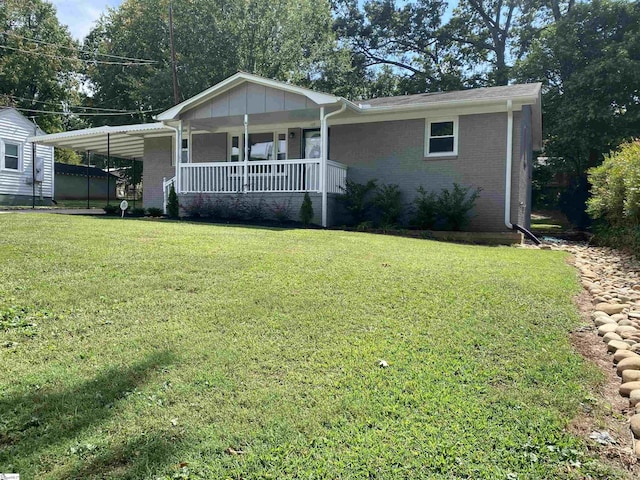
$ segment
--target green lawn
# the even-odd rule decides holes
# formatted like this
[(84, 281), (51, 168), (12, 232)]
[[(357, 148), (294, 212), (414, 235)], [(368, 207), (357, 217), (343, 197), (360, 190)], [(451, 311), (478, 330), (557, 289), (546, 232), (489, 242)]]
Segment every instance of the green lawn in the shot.
[[(0, 218), (0, 472), (20, 472), (23, 479), (118, 478), (264, 479), (269, 478), (469, 478), (478, 479), (613, 478), (611, 472), (587, 455), (584, 443), (563, 430), (602, 377), (569, 347), (568, 332), (581, 322), (570, 298), (579, 290), (576, 274), (562, 253), (501, 247), (479, 247), (350, 232), (232, 227), (147, 220), (6, 214)], [(389, 368), (379, 368), (378, 359), (387, 360)]]

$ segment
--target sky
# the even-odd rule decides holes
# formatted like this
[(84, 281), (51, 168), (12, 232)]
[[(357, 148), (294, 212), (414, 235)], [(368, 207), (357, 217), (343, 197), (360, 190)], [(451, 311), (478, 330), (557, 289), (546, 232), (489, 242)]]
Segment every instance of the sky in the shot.
[(98, 18), (109, 7), (114, 7), (120, 5), (123, 0), (48, 0), (57, 8), (57, 16), (61, 23), (68, 26), (72, 35), (75, 39), (82, 40), (89, 32)]

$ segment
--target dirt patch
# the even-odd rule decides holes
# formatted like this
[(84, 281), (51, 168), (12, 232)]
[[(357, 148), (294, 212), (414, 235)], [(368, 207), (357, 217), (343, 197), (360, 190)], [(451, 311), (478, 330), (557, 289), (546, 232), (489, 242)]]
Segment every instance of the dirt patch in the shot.
[[(621, 379), (617, 376), (612, 357), (607, 351), (606, 345), (598, 335), (591, 319), (592, 305), (590, 295), (585, 290), (574, 299), (584, 321), (585, 326), (572, 333), (571, 340), (574, 347), (583, 357), (597, 366), (604, 373), (604, 380), (593, 393), (593, 403), (583, 405), (583, 410), (568, 426), (569, 432), (584, 438), (589, 450), (600, 457), (602, 461), (614, 467), (624, 469), (628, 474), (628, 478), (633, 479), (640, 478), (640, 466), (633, 452), (633, 438), (629, 428), (628, 419), (633, 413), (633, 409), (629, 407), (629, 401), (618, 394)], [(590, 434), (595, 431), (607, 431), (616, 440), (617, 444), (609, 445), (601, 445), (589, 438)]]

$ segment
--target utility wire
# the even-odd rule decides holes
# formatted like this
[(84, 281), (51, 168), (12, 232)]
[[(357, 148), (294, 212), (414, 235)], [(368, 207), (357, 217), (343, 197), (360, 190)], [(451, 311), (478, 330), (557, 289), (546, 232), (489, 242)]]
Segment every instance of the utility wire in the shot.
[(97, 55), (106, 57), (132, 61), (144, 63), (158, 63), (158, 61), (149, 59), (143, 59), (131, 57), (121, 56), (91, 51), (83, 50), (79, 48), (66, 46), (57, 44), (34, 39), (28, 37), (22, 36), (13, 32), (5, 31), (3, 34), (19, 38), (40, 44), (42, 44), (70, 50), (91, 55)]
[[(68, 108), (79, 108), (88, 110), (105, 111), (109, 112), (130, 113), (130, 110), (105, 108), (84, 106), (80, 105), (68, 105)], [(1, 95), (0, 93), (0, 97), (4, 96), (14, 100), (21, 100), (29, 102), (37, 103), (51, 106), (52, 105), (56, 105), (56, 102), (48, 101), (43, 101), (21, 97), (9, 95)]]
[(51, 58), (74, 61), (79, 61), (88, 64), (116, 65), (129, 66), (135, 66), (152, 65), (149, 63), (121, 62), (117, 62), (94, 60), (89, 60), (85, 59), (68, 57), (59, 55), (49, 54), (32, 50), (26, 50), (8, 46), (4, 45), (0, 45), (0, 48), (10, 50), (16, 51), (22, 53), (39, 55)]
[(155, 112), (160, 110), (158, 109), (154, 110), (142, 111), (133, 111), (117, 113), (109, 112), (105, 113), (85, 112), (64, 112), (44, 110), (21, 108), (23, 107), (12, 107), (17, 110), (26, 112), (35, 113), (55, 114), (68, 116), (72, 115), (79, 116), (120, 116), (138, 114), (146, 114)]

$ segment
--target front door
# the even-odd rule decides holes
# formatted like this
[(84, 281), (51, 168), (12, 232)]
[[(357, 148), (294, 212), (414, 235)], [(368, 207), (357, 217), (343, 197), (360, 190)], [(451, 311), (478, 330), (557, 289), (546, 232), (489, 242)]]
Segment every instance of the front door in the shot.
[(304, 130), (304, 134), (303, 138), (304, 142), (304, 159), (319, 159), (321, 156), (321, 137), (319, 128), (312, 130)]

